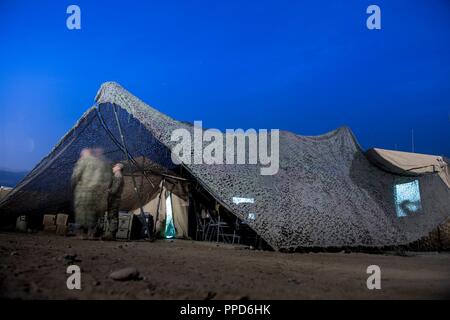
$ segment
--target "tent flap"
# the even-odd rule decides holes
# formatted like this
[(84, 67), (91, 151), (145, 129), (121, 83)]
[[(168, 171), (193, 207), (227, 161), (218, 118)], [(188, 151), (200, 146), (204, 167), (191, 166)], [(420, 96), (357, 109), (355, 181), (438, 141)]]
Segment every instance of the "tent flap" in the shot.
[(437, 173), (443, 182), (450, 188), (450, 178), (449, 165), (444, 161), (443, 157), (439, 156), (422, 154), (405, 152), (375, 148), (366, 151), (367, 158), (373, 163), (384, 170), (393, 173), (403, 175), (413, 175), (417, 176), (425, 174), (430, 174)]

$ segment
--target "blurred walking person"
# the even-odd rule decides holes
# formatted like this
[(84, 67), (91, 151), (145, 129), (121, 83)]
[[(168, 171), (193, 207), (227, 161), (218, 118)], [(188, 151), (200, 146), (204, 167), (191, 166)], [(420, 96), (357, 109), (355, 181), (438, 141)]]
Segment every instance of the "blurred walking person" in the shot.
[(75, 220), (78, 225), (81, 238), (87, 238), (92, 239), (97, 236), (97, 222), (104, 214), (107, 209), (108, 194), (108, 190), (111, 184), (112, 174), (109, 166), (103, 158), (101, 149), (83, 149), (79, 159), (76, 164), (72, 176), (72, 184), (74, 192), (74, 200)]
[(103, 239), (106, 240), (115, 240), (118, 229), (118, 219), (121, 201), (122, 194), (124, 185), (123, 170), (123, 164), (118, 163), (114, 165), (112, 170), (113, 174), (111, 186), (109, 190), (108, 205), (108, 209), (106, 227), (105, 233)]

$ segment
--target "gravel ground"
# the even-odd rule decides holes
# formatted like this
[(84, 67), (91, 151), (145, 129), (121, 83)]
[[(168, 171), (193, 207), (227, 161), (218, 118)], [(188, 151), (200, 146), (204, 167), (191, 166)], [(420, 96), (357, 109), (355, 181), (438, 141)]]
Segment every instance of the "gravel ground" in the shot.
[[(405, 257), (389, 254), (381, 255), (358, 253), (296, 253), (290, 254), (266, 251), (250, 250), (246, 247), (184, 240), (147, 242), (112, 242), (80, 240), (42, 233), (34, 234), (0, 233), (0, 297), (26, 299), (446, 299), (450, 298), (450, 253), (408, 253)], [(81, 267), (81, 290), (68, 290), (66, 284), (68, 276), (66, 270), (71, 263)], [(368, 265), (378, 265), (381, 269), (381, 290), (368, 290), (366, 284)], [(134, 279), (123, 281), (112, 280), (110, 273), (125, 268), (140, 272)]]

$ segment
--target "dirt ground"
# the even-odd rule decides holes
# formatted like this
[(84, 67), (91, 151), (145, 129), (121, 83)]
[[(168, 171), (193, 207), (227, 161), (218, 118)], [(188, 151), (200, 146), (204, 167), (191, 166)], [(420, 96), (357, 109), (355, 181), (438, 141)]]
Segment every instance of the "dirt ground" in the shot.
[[(291, 254), (265, 251), (251, 250), (245, 247), (183, 240), (159, 240), (153, 243), (143, 242), (117, 242), (89, 241), (46, 234), (28, 234), (0, 233), (0, 297), (26, 299), (428, 299), (450, 298), (450, 253), (408, 253), (406, 257), (389, 254), (381, 255), (358, 253), (295, 253)], [(67, 276), (66, 269), (71, 263), (81, 266), (81, 290), (68, 290), (66, 284)], [(367, 276), (366, 270), (369, 265), (378, 265), (381, 269), (381, 290), (368, 290), (366, 284)], [(140, 273), (140, 279), (127, 281), (115, 281), (109, 277), (111, 272), (126, 267), (136, 267)]]

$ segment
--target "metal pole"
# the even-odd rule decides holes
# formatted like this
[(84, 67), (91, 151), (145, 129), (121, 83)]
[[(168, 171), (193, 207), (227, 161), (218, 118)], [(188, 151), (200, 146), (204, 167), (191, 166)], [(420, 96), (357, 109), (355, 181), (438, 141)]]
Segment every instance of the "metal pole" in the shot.
[(156, 226), (157, 222), (159, 219), (159, 214), (161, 198), (164, 188), (165, 183), (165, 179), (163, 179), (160, 185), (160, 191), (158, 200), (156, 216), (154, 224), (154, 228), (153, 232), (155, 235), (156, 231)]
[[(138, 191), (137, 184), (133, 173), (131, 170), (131, 176), (135, 193), (139, 202), (140, 210), (140, 214), (146, 230), (147, 231), (147, 235), (149, 239), (152, 239), (152, 237), (149, 229), (148, 226), (143, 208), (141, 195)], [(127, 149), (122, 129), (120, 123), (115, 105), (112, 105), (120, 136), (121, 136), (122, 145), (129, 165), (131, 169), (131, 162)]]

